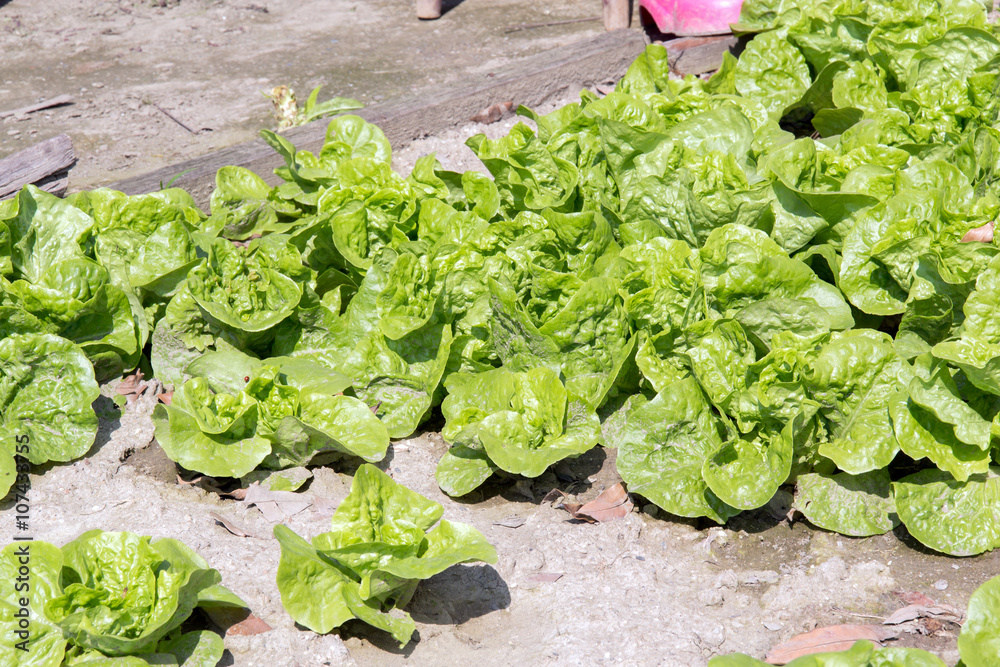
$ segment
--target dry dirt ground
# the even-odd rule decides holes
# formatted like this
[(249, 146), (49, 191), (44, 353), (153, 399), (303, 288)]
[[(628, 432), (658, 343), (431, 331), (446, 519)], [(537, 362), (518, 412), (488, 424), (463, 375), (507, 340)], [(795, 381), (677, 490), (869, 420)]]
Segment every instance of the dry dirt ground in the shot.
[[(72, 95), (74, 104), (0, 121), (0, 157), (61, 132), (71, 135), (80, 161), (71, 173), (70, 189), (93, 187), (136, 175), (254, 137), (261, 127), (274, 128), (270, 101), (261, 94), (279, 85), (290, 85), (303, 101), (313, 87), (322, 85), (321, 99), (338, 95), (372, 104), (469, 77), (482, 77), (484, 82), (494, 69), (603, 31), (600, 20), (575, 21), (600, 17), (601, 0), (444, 0), (445, 14), (438, 21), (418, 22), (408, 0), (0, 0), (0, 114), (60, 95)], [(527, 25), (566, 21), (574, 22), (523, 29)]]
[[(96, 443), (85, 459), (36, 470), (33, 478), (31, 523), (36, 537), (61, 545), (87, 529), (126, 530), (181, 539), (198, 551), (274, 630), (252, 637), (227, 636), (225, 665), (312, 667), (319, 665), (704, 665), (713, 654), (742, 651), (761, 658), (768, 648), (804, 630), (837, 623), (876, 623), (904, 604), (891, 593), (914, 590), (964, 609), (971, 591), (1000, 571), (998, 554), (958, 560), (927, 552), (902, 531), (868, 539), (845, 538), (787, 519), (781, 496), (769, 507), (741, 515), (724, 527), (670, 517), (642, 505), (620, 522), (594, 525), (577, 522), (541, 498), (554, 487), (588, 500), (616, 482), (613, 451), (600, 448), (526, 485), (495, 485), (459, 503), (438, 491), (432, 473), (445, 445), (436, 432), (394, 442), (381, 467), (397, 480), (445, 505), (445, 518), (474, 524), (498, 548), (497, 565), (458, 566), (422, 584), (408, 609), (417, 621), (419, 637), (401, 650), (386, 636), (356, 621), (324, 637), (296, 626), (282, 609), (274, 578), (280, 550), (261, 511), (196, 485), (178, 483), (177, 470), (153, 441), (150, 399), (144, 398), (121, 412), (104, 396), (96, 404), (102, 422)], [(260, 90), (286, 83), (303, 92), (322, 82), (325, 91), (372, 102), (463, 76), (487, 74), (491, 67), (595, 33), (601, 24), (582, 22), (504, 33), (510, 26), (594, 16), (599, 10), (593, 0), (549, 0), (543, 8), (527, 0), (464, 0), (436, 23), (416, 23), (406, 2), (232, 0), (0, 2), (0, 111), (70, 92), (77, 104), (0, 123), (0, 156), (63, 130), (72, 135), (82, 162), (72, 173), (71, 187), (97, 186), (249, 138), (262, 126), (274, 126)], [(331, 509), (349, 490), (351, 471), (319, 468), (303, 494), (321, 501), (283, 521), (306, 538), (327, 530)], [(510, 127), (511, 120), (489, 126), (468, 126), (412, 143), (393, 162), (404, 174), (418, 156), (435, 150), (448, 168), (476, 168), (462, 141), (476, 130), (498, 135)], [(931, 635), (904, 631), (896, 644), (928, 648), (954, 664), (956, 627), (947, 625)], [(0, 537), (13, 535), (14, 503), (0, 501)], [(216, 522), (213, 511), (251, 536), (238, 538)], [(154, 106), (162, 107), (199, 132), (191, 135)]]

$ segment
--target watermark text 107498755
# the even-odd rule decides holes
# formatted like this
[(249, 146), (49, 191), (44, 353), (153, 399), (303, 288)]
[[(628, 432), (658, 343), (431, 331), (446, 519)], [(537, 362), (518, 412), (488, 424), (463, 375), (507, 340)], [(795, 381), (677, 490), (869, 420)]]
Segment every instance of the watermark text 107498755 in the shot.
[[(15, 593), (13, 597), (17, 607), (14, 616), (17, 625), (14, 632), (19, 641), (14, 645), (17, 650), (27, 652), (30, 634), (30, 614), (29, 609), (31, 594), (31, 568), (30, 545), (26, 544), (17, 547), (15, 552), (16, 566), (14, 581), (7, 584), (13, 586)], [(17, 477), (13, 487), (15, 504), (15, 541), (30, 541), (30, 499), (29, 494), (31, 486), (29, 474), (31, 466), (28, 457), (30, 453), (30, 443), (28, 435), (17, 435), (15, 439), (15, 458)]]
[(30, 527), (30, 504), (29, 493), (31, 485), (29, 475), (31, 465), (28, 456), (30, 452), (30, 444), (28, 435), (17, 435), (15, 439), (15, 458), (17, 477), (13, 488), (15, 495), (15, 527), (17, 531), (13, 540), (22, 541), (28, 541), (32, 539), (28, 534)]

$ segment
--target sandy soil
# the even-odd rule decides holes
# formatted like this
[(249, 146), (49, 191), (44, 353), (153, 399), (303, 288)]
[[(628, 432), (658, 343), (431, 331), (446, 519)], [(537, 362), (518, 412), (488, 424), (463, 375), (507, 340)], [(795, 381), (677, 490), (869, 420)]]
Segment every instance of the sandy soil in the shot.
[[(419, 638), (401, 650), (385, 636), (356, 621), (325, 637), (297, 627), (283, 610), (273, 577), (280, 552), (270, 524), (257, 509), (178, 480), (178, 471), (154, 442), (149, 398), (118, 411), (106, 396), (95, 404), (102, 420), (97, 442), (86, 457), (73, 463), (39, 468), (32, 477), (32, 522), (35, 536), (60, 545), (87, 529), (126, 530), (181, 539), (198, 551), (274, 630), (254, 637), (227, 637), (225, 665), (427, 665), (486, 664), (704, 665), (712, 655), (740, 650), (760, 658), (771, 646), (805, 630), (837, 623), (875, 623), (903, 605), (892, 592), (915, 590), (964, 609), (971, 591), (1000, 571), (1000, 555), (957, 560), (928, 552), (901, 531), (870, 539), (848, 539), (787, 519), (781, 496), (767, 508), (743, 514), (724, 527), (666, 516), (648, 505), (619, 521), (600, 525), (582, 524), (540, 499), (555, 487), (589, 500), (617, 481), (612, 450), (598, 449), (526, 485), (494, 485), (461, 503), (447, 498), (434, 485), (433, 470), (446, 445), (435, 432), (395, 442), (381, 467), (399, 481), (445, 505), (445, 518), (474, 524), (498, 547), (498, 565), (458, 566), (422, 584), (408, 609), (417, 621)], [(260, 126), (270, 126), (268, 102), (258, 91), (284, 82), (302, 91), (323, 82), (326, 92), (350, 95), (369, 102), (488, 68), (596, 31), (600, 24), (579, 23), (504, 34), (509, 25), (592, 16), (598, 12), (591, 0), (552, 0), (541, 10), (529, 0), (465, 0), (436, 23), (415, 23), (399, 2), (330, 0), (281, 3), (269, 0), (135, 0), (131, 2), (0, 0), (0, 111), (69, 92), (77, 104), (0, 123), (0, 155), (56, 133), (70, 131), (82, 159), (71, 180), (78, 187), (109, 182), (251, 137)], [(462, 141), (479, 130), (497, 137), (516, 121), (512, 118), (489, 126), (472, 125), (415, 142), (395, 155), (394, 167), (406, 174), (416, 157), (434, 151), (450, 169), (478, 168)], [(348, 493), (351, 471), (318, 468), (304, 494), (327, 501), (287, 518), (285, 523), (306, 538), (327, 530), (331, 508)], [(928, 636), (911, 624), (896, 643), (930, 649), (954, 664), (956, 626), (946, 626)], [(0, 501), (0, 523), (13, 535), (13, 502)], [(214, 521), (213, 511), (252, 535), (239, 538)], [(198, 131), (193, 135), (165, 116), (156, 104)], [(538, 574), (561, 575), (556, 581), (539, 581)]]

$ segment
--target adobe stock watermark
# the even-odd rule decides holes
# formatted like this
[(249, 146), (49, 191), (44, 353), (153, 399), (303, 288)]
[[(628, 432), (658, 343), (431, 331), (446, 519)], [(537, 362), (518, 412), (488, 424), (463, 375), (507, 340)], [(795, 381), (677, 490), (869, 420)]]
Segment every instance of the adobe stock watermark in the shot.
[[(31, 592), (31, 567), (30, 544), (17, 545), (14, 553), (15, 565), (13, 587), (15, 592), (16, 610), (14, 616), (16, 627), (13, 632), (19, 641), (15, 644), (15, 648), (20, 651), (28, 652), (31, 632), (30, 606)], [(17, 531), (14, 537), (14, 541), (32, 541), (29, 535), (30, 523), (30, 493), (31, 484), (29, 476), (31, 466), (28, 456), (30, 452), (30, 441), (27, 435), (15, 436), (15, 460), (17, 475), (13, 489), (15, 493), (15, 527)]]

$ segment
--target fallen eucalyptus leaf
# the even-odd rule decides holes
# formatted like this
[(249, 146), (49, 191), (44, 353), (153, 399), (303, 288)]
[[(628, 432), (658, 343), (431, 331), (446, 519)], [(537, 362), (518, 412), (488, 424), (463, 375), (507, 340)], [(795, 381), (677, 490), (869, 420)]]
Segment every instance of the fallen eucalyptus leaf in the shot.
[(596, 498), (583, 505), (576, 503), (564, 503), (563, 507), (575, 518), (592, 522), (607, 522), (620, 519), (628, 515), (632, 510), (634, 505), (623, 485), (619, 482), (605, 490)]
[(823, 627), (798, 635), (787, 641), (772, 648), (765, 656), (765, 661), (770, 664), (783, 665), (801, 656), (825, 652), (841, 651), (850, 648), (856, 641), (863, 640), (870, 641), (880, 646), (887, 640), (898, 636), (899, 630), (874, 625), (852, 624)]
[(209, 607), (204, 610), (215, 624), (224, 630), (226, 636), (251, 636), (265, 633), (272, 630), (271, 626), (245, 608), (223, 607)]
[(995, 222), (991, 221), (979, 227), (970, 230), (962, 237), (961, 242), (965, 243), (979, 241), (977, 242), (992, 243), (993, 239)]

